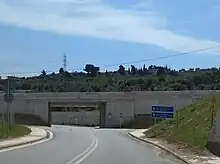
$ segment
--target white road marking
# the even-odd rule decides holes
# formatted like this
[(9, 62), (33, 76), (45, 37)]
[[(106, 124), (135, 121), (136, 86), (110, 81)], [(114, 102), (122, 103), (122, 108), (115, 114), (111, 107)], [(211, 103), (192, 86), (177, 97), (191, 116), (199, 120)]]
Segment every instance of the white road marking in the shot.
[(31, 146), (43, 143), (48, 141), (52, 139), (53, 137), (53, 133), (51, 131), (47, 130), (45, 131), (49, 132), (50, 136), (49, 134), (49, 138), (44, 139), (36, 142), (31, 143), (18, 146), (14, 146), (9, 148), (7, 148), (0, 150), (0, 153), (3, 152), (11, 151), (17, 149), (19, 149)]
[(95, 144), (93, 148), (83, 156), (77, 161), (74, 162), (74, 164), (79, 164), (84, 160), (92, 153), (93, 153), (98, 146), (98, 139), (96, 139), (95, 142)]
[(90, 146), (84, 151), (72, 159), (66, 163), (64, 164), (79, 164), (88, 157), (91, 153), (95, 151), (95, 150), (98, 146), (98, 138), (95, 138)]

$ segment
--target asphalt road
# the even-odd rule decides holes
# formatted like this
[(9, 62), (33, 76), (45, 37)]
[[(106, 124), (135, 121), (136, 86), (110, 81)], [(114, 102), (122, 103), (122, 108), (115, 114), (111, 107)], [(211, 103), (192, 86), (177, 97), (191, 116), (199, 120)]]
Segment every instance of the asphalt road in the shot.
[(133, 139), (127, 135), (127, 130), (121, 130), (85, 128), (86, 127), (75, 127), (55, 126), (49, 129), (54, 133), (53, 139), (47, 142), (19, 149), (17, 149), (5, 152), (0, 152), (0, 163), (5, 164), (180, 164), (180, 162), (160, 150), (139, 141)]

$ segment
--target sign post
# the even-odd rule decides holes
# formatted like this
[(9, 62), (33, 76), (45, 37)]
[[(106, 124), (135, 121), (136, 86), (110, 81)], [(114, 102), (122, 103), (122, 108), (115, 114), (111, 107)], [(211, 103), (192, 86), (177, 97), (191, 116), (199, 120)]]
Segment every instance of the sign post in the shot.
[(123, 114), (121, 112), (120, 114), (120, 128), (121, 130), (122, 122)]
[(75, 115), (75, 126), (79, 125), (78, 124), (78, 119)]
[(69, 120), (69, 125), (72, 125), (72, 117), (70, 116), (68, 116)]
[(110, 111), (108, 114), (108, 118), (111, 119), (112, 117), (112, 113)]
[[(174, 107), (172, 106), (165, 106), (157, 105), (153, 105), (152, 108), (152, 116), (155, 120), (155, 125), (156, 123), (156, 119), (158, 118), (169, 119), (174, 117)], [(168, 125), (167, 126), (168, 128)]]
[(110, 111), (108, 114), (108, 120), (107, 120), (109, 125), (108, 126), (112, 124), (112, 113)]

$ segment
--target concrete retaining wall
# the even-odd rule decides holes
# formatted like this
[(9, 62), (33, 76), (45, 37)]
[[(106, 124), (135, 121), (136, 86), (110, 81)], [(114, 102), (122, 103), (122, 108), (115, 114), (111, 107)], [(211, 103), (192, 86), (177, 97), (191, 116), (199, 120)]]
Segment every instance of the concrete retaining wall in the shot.
[[(134, 100), (118, 100), (116, 101), (108, 101), (106, 105), (106, 119), (105, 117), (107, 127), (115, 127), (120, 125), (120, 123), (123, 124), (130, 121), (134, 119), (135, 110), (134, 109)], [(112, 113), (112, 117), (110, 119), (108, 113)], [(122, 115), (122, 119), (120, 119), (120, 112)]]
[[(12, 113), (27, 114), (29, 114), (40, 117), (46, 124), (48, 121), (48, 101), (44, 100), (38, 100), (20, 99), (16, 99), (16, 96), (12, 104), (9, 105), (9, 108)], [(0, 98), (0, 110), (1, 114), (6, 113), (7, 111), (7, 105), (2, 98), (1, 100)]]
[[(201, 98), (215, 94), (215, 93), (219, 91), (191, 91), (171, 92), (161, 91), (153, 92), (104, 92), (88, 93), (84, 92), (78, 93), (18, 93), (14, 94), (14, 100), (10, 107), (13, 112), (19, 113), (30, 114), (34, 115), (39, 116), (46, 122), (50, 125), (49, 118), (48, 103), (54, 101), (52, 102), (60, 101), (58, 102), (67, 101), (71, 101), (77, 103), (77, 101), (81, 101), (81, 103), (85, 103), (89, 101), (91, 104), (93, 101), (100, 102), (105, 102), (105, 123), (106, 127), (111, 126), (118, 126), (120, 123), (120, 112), (123, 116), (122, 123), (128, 122), (134, 119), (135, 115), (142, 114), (151, 114), (151, 105), (171, 105), (176, 107), (177, 109), (188, 106), (191, 103), (198, 98)], [(6, 104), (3, 99), (3, 95), (1, 92), (0, 97), (0, 112), (6, 112)], [(60, 122), (61, 117), (65, 117), (61, 113), (57, 113), (52, 115), (54, 124), (56, 120)], [(107, 117), (109, 113), (112, 113), (112, 118)], [(66, 117), (62, 119), (66, 120)]]
[(100, 117), (100, 111), (92, 111), (90, 112), (52, 112), (52, 124), (66, 124), (75, 125), (73, 124), (89, 126), (92, 125), (97, 126), (99, 125)]

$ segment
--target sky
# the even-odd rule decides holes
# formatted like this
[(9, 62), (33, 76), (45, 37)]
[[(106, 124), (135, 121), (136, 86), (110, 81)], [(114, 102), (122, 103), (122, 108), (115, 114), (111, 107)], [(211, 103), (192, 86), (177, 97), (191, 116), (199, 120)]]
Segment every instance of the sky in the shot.
[[(196, 67), (220, 67), (220, 48), (215, 48), (210, 50), (197, 53), (191, 53), (186, 55), (163, 59), (140, 62), (135, 61), (144, 60), (211, 47), (220, 45), (220, 37), (219, 33), (220, 25), (220, 0), (186, 0), (182, 1), (168, 0), (62, 0), (0, 0), (0, 75), (26, 75), (39, 74), (44, 68), (48, 73), (51, 71), (57, 72), (63, 64), (63, 55), (66, 54), (67, 58), (67, 70), (74, 71), (82, 70), (86, 64), (92, 64), (100, 66), (101, 70), (108, 70), (117, 69), (120, 63), (132, 62), (135, 66), (139, 67), (144, 64), (149, 65), (153, 64), (157, 65), (168, 66), (176, 69)], [(129, 68), (130, 64), (124, 66)], [(105, 65), (115, 65), (108, 67)]]

